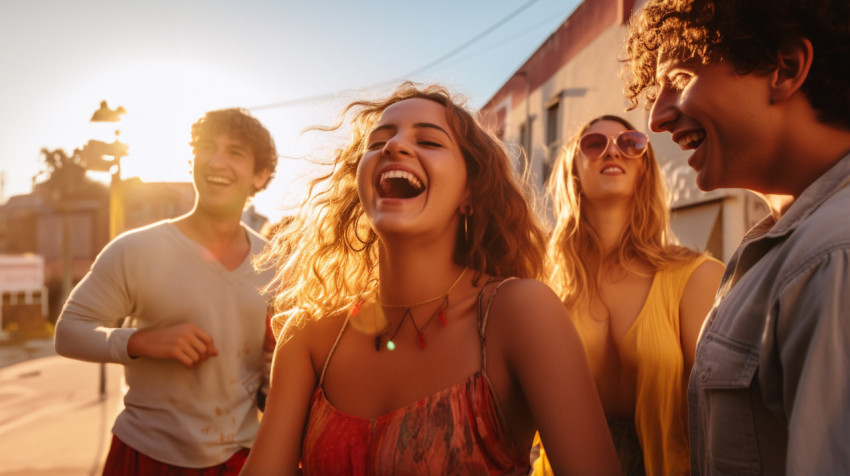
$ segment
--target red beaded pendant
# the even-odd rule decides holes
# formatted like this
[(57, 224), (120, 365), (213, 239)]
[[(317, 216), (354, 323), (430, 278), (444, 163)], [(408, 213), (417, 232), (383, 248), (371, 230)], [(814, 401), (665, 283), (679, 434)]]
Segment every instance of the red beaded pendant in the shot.
[(419, 343), (420, 348), (423, 349), (425, 348), (425, 341), (424, 336), (422, 333), (418, 333), (418, 337)]
[(439, 311), (439, 316), (442, 327), (446, 325), (446, 320), (445, 313), (443, 308), (440, 308)]

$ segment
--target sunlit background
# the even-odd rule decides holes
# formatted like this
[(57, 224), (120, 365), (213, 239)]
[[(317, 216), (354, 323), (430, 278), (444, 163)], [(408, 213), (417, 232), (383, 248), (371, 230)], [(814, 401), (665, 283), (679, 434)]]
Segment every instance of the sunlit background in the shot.
[[(303, 195), (306, 180), (317, 172), (304, 157), (321, 155), (317, 150), (330, 147), (328, 136), (298, 135), (305, 126), (331, 123), (342, 106), (366, 90), (383, 89), (404, 77), (422, 82), (438, 81), (469, 97), (471, 106), (480, 107), (576, 7), (576, 0), (514, 0), (405, 2), (401, 0), (345, 1), (187, 1), (103, 2), (91, 0), (3, 0), (0, 4), (0, 128), (1, 204), (14, 195), (29, 193), (41, 165), (40, 149), (62, 148), (69, 152), (92, 139), (111, 141), (119, 128), (121, 141), (130, 145), (130, 155), (122, 160), (122, 178), (137, 176), (146, 181), (188, 181), (190, 153), (188, 146), (190, 124), (207, 110), (235, 106), (248, 107), (271, 130), (282, 157), (277, 175), (269, 189), (254, 198), (257, 210), (274, 221)], [(103, 99), (113, 108), (121, 105), (128, 111), (120, 123), (92, 123), (88, 121)]]

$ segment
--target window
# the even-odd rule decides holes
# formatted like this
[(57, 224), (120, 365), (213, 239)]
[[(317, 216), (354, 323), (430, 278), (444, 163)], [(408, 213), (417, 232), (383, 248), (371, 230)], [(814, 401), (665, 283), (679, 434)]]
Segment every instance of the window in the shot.
[(495, 122), (496, 126), (495, 135), (499, 140), (504, 142), (505, 125), (508, 109), (509, 108), (504, 107), (500, 107), (496, 112), (496, 117)]
[(559, 119), (560, 113), (560, 94), (548, 103), (546, 110), (546, 141), (547, 153), (543, 165), (543, 182), (546, 183), (550, 175), (561, 146), (561, 139)]
[(522, 154), (520, 164), (521, 168), (520, 172), (527, 170), (532, 158), (533, 150), (531, 143), (532, 125), (530, 118), (520, 126), (520, 145), (522, 149)]
[(523, 123), (520, 127), (519, 137), (520, 145), (524, 148), (522, 149), (528, 148), (528, 139), (529, 135), (528, 128), (528, 123)]
[(547, 107), (546, 114), (546, 141), (547, 147), (551, 147), (554, 144), (560, 142), (559, 126), (558, 121), (560, 101), (556, 101), (551, 105)]

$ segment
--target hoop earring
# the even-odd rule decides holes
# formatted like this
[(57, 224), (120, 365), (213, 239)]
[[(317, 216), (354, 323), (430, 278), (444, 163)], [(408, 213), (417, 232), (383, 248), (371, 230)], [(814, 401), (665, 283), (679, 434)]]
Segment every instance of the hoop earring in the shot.
[(469, 243), (468, 224), (468, 214), (464, 214), (464, 231), (465, 241)]
[(471, 207), (463, 215), (464, 233), (465, 243), (471, 245), (470, 232), (470, 228), (469, 222), (471, 217), (473, 213)]

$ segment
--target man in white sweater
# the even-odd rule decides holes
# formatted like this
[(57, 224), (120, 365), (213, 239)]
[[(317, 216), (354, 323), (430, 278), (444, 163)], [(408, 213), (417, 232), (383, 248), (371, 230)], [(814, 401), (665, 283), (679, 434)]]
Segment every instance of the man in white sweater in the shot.
[(194, 153), (192, 172), (197, 197), (192, 211), (184, 216), (125, 233), (106, 245), (85, 277), (72, 292), (56, 325), (55, 344), (58, 354), (85, 361), (123, 363), (127, 386), (123, 408), (113, 427), (113, 439), (103, 474), (159, 474), (164, 471), (205, 470), (204, 474), (237, 474), (246, 458), (257, 428), (257, 394), (265, 373), (263, 353), (269, 346), (266, 330), (267, 298), (260, 291), (271, 279), (270, 272), (255, 272), (250, 259), (264, 248), (266, 241), (239, 221), (248, 198), (267, 186), (277, 165), (277, 154), (271, 134), (244, 109), (226, 109), (209, 112), (192, 126), (191, 143)]

